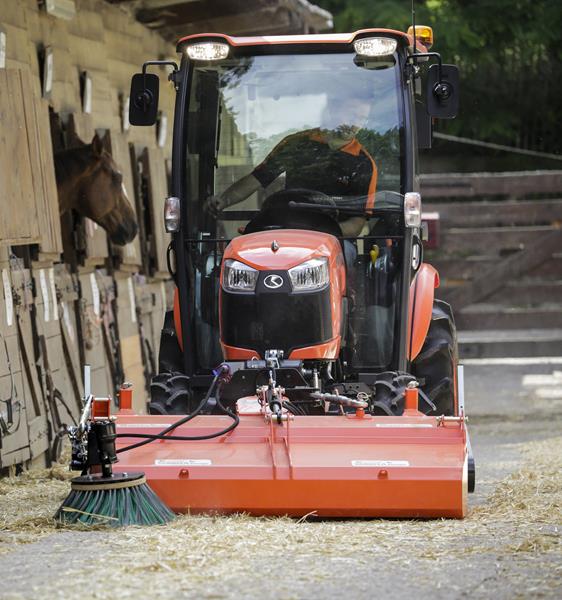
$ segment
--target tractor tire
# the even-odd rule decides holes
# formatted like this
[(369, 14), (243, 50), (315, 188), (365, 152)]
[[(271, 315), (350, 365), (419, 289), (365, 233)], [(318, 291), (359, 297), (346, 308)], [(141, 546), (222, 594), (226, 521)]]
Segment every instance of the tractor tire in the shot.
[(432, 316), (427, 336), (423, 346), (419, 354), (412, 363), (412, 374), (420, 381), (420, 389), (436, 407), (427, 414), (451, 416), (455, 414), (455, 398), (456, 372), (458, 361), (458, 350), (456, 328), (451, 306), (442, 300), (435, 299), (433, 305)]
[(192, 402), (192, 393), (190, 383), (190, 378), (178, 372), (163, 372), (153, 377), (151, 384), (151, 400), (149, 406), (149, 413), (156, 415), (180, 415), (189, 414)]

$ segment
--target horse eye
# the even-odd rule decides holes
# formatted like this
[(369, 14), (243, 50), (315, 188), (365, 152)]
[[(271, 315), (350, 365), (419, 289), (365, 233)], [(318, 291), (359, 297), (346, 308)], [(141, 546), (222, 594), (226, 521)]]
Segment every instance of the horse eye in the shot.
[(120, 173), (115, 171), (112, 173), (112, 177), (115, 184), (120, 185), (122, 185), (121, 184), (123, 180), (123, 175)]

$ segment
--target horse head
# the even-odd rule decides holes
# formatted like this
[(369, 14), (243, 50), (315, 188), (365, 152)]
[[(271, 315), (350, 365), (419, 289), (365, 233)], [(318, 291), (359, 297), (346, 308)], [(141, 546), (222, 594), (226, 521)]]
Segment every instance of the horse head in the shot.
[(58, 153), (55, 157), (55, 162), (61, 214), (72, 209), (95, 222), (106, 230), (111, 241), (119, 245), (125, 245), (134, 239), (138, 230), (135, 214), (129, 200), (121, 172), (104, 146), (100, 137), (96, 134), (91, 143)]

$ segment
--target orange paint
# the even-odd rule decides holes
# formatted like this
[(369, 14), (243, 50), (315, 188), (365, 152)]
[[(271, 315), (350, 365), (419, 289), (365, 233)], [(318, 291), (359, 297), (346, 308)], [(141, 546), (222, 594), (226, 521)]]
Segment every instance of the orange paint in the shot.
[(414, 360), (421, 350), (425, 341), (430, 325), (433, 307), (434, 295), (434, 289), (439, 286), (439, 276), (436, 270), (430, 265), (426, 263), (422, 263), (410, 286), (409, 305), (408, 336), (408, 343), (409, 351), (408, 356), (410, 361)]
[[(313, 258), (324, 257), (328, 259), (330, 278), (330, 299), (335, 337), (327, 342), (310, 347), (295, 349), (290, 354), (290, 359), (336, 359), (339, 353), (341, 343), (342, 311), (342, 300), (346, 290), (345, 263), (340, 242), (334, 236), (321, 232), (301, 230), (285, 229), (253, 233), (233, 239), (225, 250), (223, 260), (232, 259), (240, 261), (260, 271), (273, 270), (287, 270)], [(222, 344), (225, 360), (234, 360), (251, 357), (256, 354), (254, 350), (235, 348)], [(271, 248), (273, 241), (277, 242), (279, 247), (274, 253)], [(223, 271), (221, 271), (221, 287), (223, 278)]]
[(183, 346), (182, 327), (181, 314), (179, 300), (179, 291), (177, 286), (174, 291), (173, 311), (174, 325), (179, 346), (183, 353)]
[[(301, 516), (311, 512), (323, 517), (443, 517), (462, 518), (466, 513), (466, 481), (463, 476), (466, 459), (465, 425), (463, 421), (437, 426), (436, 418), (422, 415), (397, 417), (347, 418), (343, 416), (295, 416), (293, 420), (280, 425), (268, 423), (262, 415), (240, 414), (240, 425), (227, 436), (203, 441), (160, 441), (120, 454), (114, 471), (144, 471), (151, 488), (176, 512), (249, 513), (255, 515), (282, 515)], [(198, 416), (175, 431), (176, 435), (203, 435), (222, 429), (232, 421), (226, 416)], [(141, 424), (170, 423), (170, 416), (123, 416), (118, 422), (118, 432), (155, 433), (154, 427), (143, 430)], [(126, 438), (117, 438), (118, 448), (132, 442)]]

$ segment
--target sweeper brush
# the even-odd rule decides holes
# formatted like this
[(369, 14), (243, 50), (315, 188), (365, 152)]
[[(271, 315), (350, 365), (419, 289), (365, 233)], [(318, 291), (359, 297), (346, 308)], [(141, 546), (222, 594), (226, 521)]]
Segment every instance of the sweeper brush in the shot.
[[(143, 472), (113, 473), (112, 465), (117, 461), (115, 442), (116, 436), (115, 417), (110, 415), (111, 398), (96, 398), (90, 394), (90, 367), (86, 365), (84, 373), (85, 386), (84, 407), (79, 425), (70, 429), (69, 434), (72, 446), (72, 454), (71, 469), (82, 471), (82, 476), (71, 479), (71, 492), (56, 512), (54, 518), (61, 523), (70, 524), (118, 526), (163, 524), (174, 518), (174, 514), (150, 488)], [(131, 388), (124, 386), (120, 394), (124, 398), (132, 393)]]
[(55, 515), (55, 520), (66, 524), (101, 525), (118, 526), (163, 524), (173, 519), (174, 515), (162, 502), (146, 483), (146, 479), (143, 473), (123, 473), (105, 477), (92, 475), (74, 478), (71, 482), (71, 492), (60, 507)]

